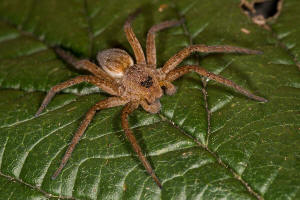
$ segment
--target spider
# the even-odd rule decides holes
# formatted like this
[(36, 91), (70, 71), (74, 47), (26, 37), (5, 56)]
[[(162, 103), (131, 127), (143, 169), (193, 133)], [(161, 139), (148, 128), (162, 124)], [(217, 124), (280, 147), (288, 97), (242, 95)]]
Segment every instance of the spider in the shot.
[(55, 179), (63, 169), (71, 155), (76, 145), (92, 120), (96, 112), (100, 110), (117, 106), (125, 105), (121, 113), (121, 121), (125, 134), (146, 170), (160, 188), (162, 188), (162, 184), (156, 175), (149, 162), (143, 153), (128, 123), (128, 116), (141, 105), (144, 110), (151, 113), (157, 113), (161, 110), (160, 98), (163, 96), (164, 92), (168, 95), (172, 95), (176, 92), (176, 88), (171, 82), (190, 72), (195, 72), (202, 76), (209, 78), (234, 89), (249, 98), (262, 102), (267, 102), (266, 99), (255, 95), (244, 89), (230, 80), (210, 72), (199, 66), (191, 65), (187, 65), (176, 68), (184, 59), (194, 52), (199, 52), (210, 53), (214, 52), (221, 53), (233, 53), (260, 54), (260, 51), (231, 46), (217, 46), (195, 45), (189, 46), (180, 51), (169, 59), (161, 68), (157, 68), (155, 38), (156, 32), (168, 28), (181, 25), (184, 20), (177, 20), (165, 21), (151, 27), (147, 34), (146, 49), (146, 58), (138, 40), (132, 28), (131, 23), (137, 14), (134, 14), (129, 16), (124, 25), (124, 29), (127, 39), (133, 50), (136, 62), (135, 64), (130, 55), (124, 50), (115, 48), (104, 50), (97, 54), (97, 59), (101, 68), (95, 64), (87, 60), (78, 60), (69, 53), (59, 48), (55, 50), (65, 61), (73, 65), (78, 69), (85, 69), (94, 75), (82, 75), (53, 86), (47, 94), (34, 117), (39, 116), (57, 92), (69, 87), (83, 82), (87, 82), (95, 85), (112, 96), (95, 104), (86, 114), (84, 120), (82, 121), (62, 159), (60, 165), (51, 178)]

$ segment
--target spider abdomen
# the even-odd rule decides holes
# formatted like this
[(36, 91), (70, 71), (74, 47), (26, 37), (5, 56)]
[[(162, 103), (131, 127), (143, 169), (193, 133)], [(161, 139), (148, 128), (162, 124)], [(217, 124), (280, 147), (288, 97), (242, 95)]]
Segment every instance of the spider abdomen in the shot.
[(129, 54), (125, 51), (121, 49), (113, 48), (109, 49), (99, 52), (97, 56), (97, 59), (101, 67), (111, 76), (115, 78), (122, 78), (124, 75), (126, 69), (134, 64), (133, 60)]

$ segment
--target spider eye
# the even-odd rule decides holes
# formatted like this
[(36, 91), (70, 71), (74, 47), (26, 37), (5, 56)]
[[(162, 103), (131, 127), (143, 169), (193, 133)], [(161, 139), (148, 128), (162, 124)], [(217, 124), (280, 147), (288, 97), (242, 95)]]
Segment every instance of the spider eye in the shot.
[(97, 56), (97, 59), (102, 68), (110, 75), (113, 77), (117, 78), (121, 78), (123, 76), (126, 69), (134, 64), (133, 60), (127, 52), (121, 49), (113, 48), (115, 49), (109, 49), (99, 52)]
[(148, 88), (152, 86), (153, 84), (152, 77), (150, 76), (148, 76), (146, 80), (141, 82), (140, 85), (146, 88)]

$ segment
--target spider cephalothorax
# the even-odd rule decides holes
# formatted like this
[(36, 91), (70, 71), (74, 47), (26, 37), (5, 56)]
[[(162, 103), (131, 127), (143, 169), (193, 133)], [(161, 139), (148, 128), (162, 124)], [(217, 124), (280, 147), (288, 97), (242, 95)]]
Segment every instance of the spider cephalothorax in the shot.
[(98, 110), (124, 105), (121, 115), (123, 129), (134, 150), (143, 164), (145, 168), (160, 188), (162, 187), (160, 182), (137, 142), (128, 124), (128, 115), (141, 105), (143, 109), (151, 113), (156, 113), (160, 111), (161, 105), (159, 100), (164, 92), (170, 96), (176, 92), (175, 86), (171, 82), (189, 72), (195, 72), (203, 76), (235, 89), (237, 91), (252, 99), (263, 102), (268, 102), (263, 97), (256, 96), (229, 80), (225, 78), (207, 71), (199, 66), (191, 65), (187, 65), (176, 68), (182, 61), (193, 52), (203, 52), (208, 53), (212, 52), (233, 53), (260, 54), (262, 52), (248, 49), (230, 46), (213, 46), (197, 45), (189, 46), (180, 51), (172, 57), (160, 68), (156, 69), (156, 58), (155, 33), (160, 30), (182, 24), (182, 20), (165, 21), (150, 28), (147, 36), (146, 51), (146, 59), (140, 44), (131, 27), (131, 22), (134, 16), (130, 16), (123, 27), (127, 38), (134, 52), (136, 64), (126, 51), (114, 48), (103, 51), (97, 54), (97, 59), (101, 68), (88, 60), (78, 60), (67, 52), (59, 48), (55, 49), (58, 55), (78, 69), (85, 69), (94, 75), (79, 76), (52, 87), (48, 93), (36, 114), (37, 117), (43, 110), (57, 92), (73, 85), (83, 82), (87, 82), (96, 85), (102, 90), (112, 95), (112, 96), (95, 104), (88, 112), (74, 136), (63, 158), (59, 167), (51, 178), (55, 179), (67, 162), (84, 132)]

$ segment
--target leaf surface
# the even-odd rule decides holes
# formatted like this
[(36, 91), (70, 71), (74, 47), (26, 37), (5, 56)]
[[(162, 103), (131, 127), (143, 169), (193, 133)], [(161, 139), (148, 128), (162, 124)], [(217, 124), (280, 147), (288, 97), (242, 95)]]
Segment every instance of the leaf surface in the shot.
[[(297, 12), (291, 12), (289, 17), (284, 11), (279, 19), (279, 25), (274, 25), (273, 33), (256, 26), (241, 12), (238, 1), (200, 0), (178, 1), (137, 1), (129, 0), (125, 2), (88, 0), (84, 1), (29, 1), (5, 0), (0, 6), (0, 183), (0, 196), (6, 199), (50, 199), (237, 199), (300, 199), (300, 136), (299, 71), (295, 63), (298, 47), (288, 49), (279, 44), (298, 43), (297, 36), (288, 19)], [(133, 23), (134, 30), (144, 48), (148, 28), (164, 20), (185, 18), (185, 25), (160, 32), (156, 40), (159, 67), (178, 51), (191, 44), (228, 45), (240, 46), (263, 51), (264, 55), (208, 54), (194, 54), (183, 62), (196, 64), (232, 80), (257, 95), (267, 98), (269, 103), (261, 103), (251, 100), (236, 92), (212, 81), (204, 79), (193, 73), (188, 74), (174, 82), (177, 88), (176, 95), (162, 97), (162, 111), (155, 115), (147, 113), (140, 108), (130, 116), (130, 124), (142, 148), (163, 184), (163, 190), (159, 189), (145, 171), (122, 131), (120, 118), (121, 106), (98, 112), (77, 146), (66, 166), (56, 180), (51, 180), (51, 176), (59, 165), (61, 159), (84, 115), (91, 106), (109, 96), (91, 85), (83, 84), (69, 88), (56, 95), (45, 111), (36, 119), (34, 115), (49, 89), (54, 85), (86, 72), (77, 71), (57, 57), (52, 48), (55, 44), (67, 49), (79, 58), (95, 59), (97, 52), (107, 48), (118, 47), (126, 50), (133, 55), (122, 29), (127, 16), (140, 7), (142, 12)], [(295, 1), (285, 2), (284, 6), (292, 10)], [(278, 37), (288, 31), (292, 32), (283, 38)], [(241, 28), (249, 30), (251, 34), (245, 34)]]

